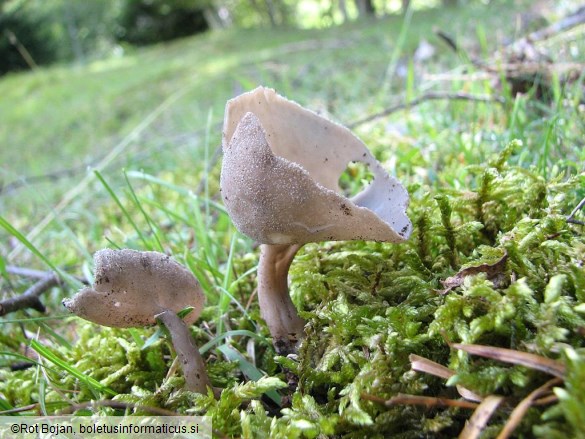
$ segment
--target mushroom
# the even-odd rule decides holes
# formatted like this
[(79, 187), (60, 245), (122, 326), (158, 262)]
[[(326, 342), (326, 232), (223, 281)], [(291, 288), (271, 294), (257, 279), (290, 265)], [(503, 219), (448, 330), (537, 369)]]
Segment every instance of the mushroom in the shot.
[[(85, 319), (104, 326), (124, 328), (152, 325), (159, 319), (167, 328), (184, 373), (187, 390), (203, 393), (207, 393), (207, 386), (211, 386), (202, 357), (193, 341), (186, 323), (191, 324), (200, 316), (204, 302), (204, 296), (199, 283), (190, 271), (166, 255), (158, 252), (141, 252), (127, 249), (119, 250), (104, 249), (95, 253), (94, 257), (95, 271), (95, 279), (92, 287), (83, 288), (73, 298), (64, 300), (63, 304), (68, 310)], [(176, 313), (189, 306), (194, 308), (182, 321)]]
[[(224, 204), (237, 229), (262, 244), (258, 269), (258, 297), (262, 316), (269, 327), (277, 353), (286, 354), (294, 351), (303, 334), (304, 321), (299, 317), (289, 295), (287, 276), (290, 265), (296, 253), (305, 243), (329, 240), (372, 240), (398, 243), (408, 239), (413, 227), (405, 212), (409, 201), (408, 193), (398, 180), (388, 174), (363, 143), (345, 127), (330, 121), (280, 96), (272, 89), (261, 87), (228, 101), (226, 107), (222, 144), (224, 154), (220, 183)], [(374, 176), (373, 181), (361, 192), (349, 199), (342, 195), (337, 181), (350, 162), (361, 162), (368, 165)]]

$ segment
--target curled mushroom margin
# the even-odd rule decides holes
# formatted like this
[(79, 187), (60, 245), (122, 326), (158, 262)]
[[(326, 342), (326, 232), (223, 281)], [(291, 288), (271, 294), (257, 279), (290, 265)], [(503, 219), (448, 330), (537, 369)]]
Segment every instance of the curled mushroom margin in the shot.
[[(127, 249), (119, 250), (104, 249), (94, 253), (95, 277), (93, 286), (84, 288), (71, 298), (63, 300), (63, 305), (71, 312), (87, 320), (104, 326), (115, 327), (138, 327), (155, 324), (158, 318), (167, 327), (185, 377), (185, 389), (204, 394), (211, 385), (205, 367), (205, 363), (191, 336), (187, 323), (191, 324), (199, 317), (204, 305), (204, 294), (197, 280), (190, 271), (166, 255), (158, 252), (141, 252)], [(194, 308), (183, 320), (176, 313), (187, 307)]]
[[(363, 143), (345, 127), (330, 121), (280, 96), (272, 89), (260, 87), (227, 102), (224, 123), (222, 145), (224, 153), (220, 183), (224, 204), (236, 228), (262, 244), (258, 272), (258, 296), (262, 316), (269, 327), (277, 353), (284, 355), (295, 352), (303, 335), (304, 321), (299, 317), (289, 294), (287, 277), (290, 265), (296, 253), (304, 243), (337, 240), (369, 240), (399, 243), (409, 238), (413, 226), (406, 214), (409, 198), (407, 192), (398, 180), (388, 174)], [(337, 181), (351, 161), (366, 163), (375, 177), (362, 192), (349, 199), (342, 195)]]

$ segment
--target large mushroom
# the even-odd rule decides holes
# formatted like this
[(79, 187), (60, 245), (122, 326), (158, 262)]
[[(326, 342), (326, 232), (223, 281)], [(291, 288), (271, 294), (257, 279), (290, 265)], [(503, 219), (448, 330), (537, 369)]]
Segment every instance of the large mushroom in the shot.
[[(152, 325), (159, 319), (167, 328), (184, 373), (186, 389), (201, 393), (207, 393), (207, 387), (211, 386), (202, 357), (193, 341), (186, 323), (191, 324), (200, 316), (204, 302), (204, 295), (199, 283), (190, 271), (166, 255), (158, 252), (141, 252), (127, 249), (119, 250), (105, 249), (94, 253), (95, 277), (93, 286), (84, 288), (72, 298), (63, 300), (63, 304), (68, 310), (85, 319), (104, 326), (125, 328)], [(193, 308), (183, 321), (176, 313), (188, 307)]]
[[(221, 186), (223, 201), (233, 222), (239, 230), (262, 244), (258, 272), (258, 297), (262, 315), (270, 329), (277, 352), (286, 354), (294, 351), (303, 334), (304, 321), (299, 317), (289, 294), (287, 276), (290, 265), (298, 249), (306, 243), (330, 240), (372, 240), (398, 243), (409, 238), (412, 226), (405, 212), (409, 201), (408, 193), (398, 180), (388, 174), (363, 143), (346, 128), (328, 120), (280, 96), (272, 89), (260, 87), (227, 102), (222, 143), (224, 156), (221, 173)], [(350, 162), (361, 162), (367, 165), (375, 178), (362, 192), (349, 199), (342, 195), (338, 180)]]

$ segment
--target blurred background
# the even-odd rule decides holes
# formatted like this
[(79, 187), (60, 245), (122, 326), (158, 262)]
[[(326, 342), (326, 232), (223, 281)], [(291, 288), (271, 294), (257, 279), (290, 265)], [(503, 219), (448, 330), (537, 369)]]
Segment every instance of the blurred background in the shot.
[[(74, 61), (81, 64), (93, 58), (114, 55), (119, 57), (133, 47), (154, 44), (216, 29), (237, 28), (321, 28), (335, 26), (352, 21), (405, 13), (409, 7), (418, 10), (479, 4), (503, 3), (497, 0), (248, 0), (0, 0), (0, 74), (58, 62)], [(556, 10), (574, 8), (579, 2), (562, 0), (557, 2), (533, 1), (525, 19), (532, 22), (546, 21), (553, 2)]]
[[(585, 1), (567, 0), (155, 0), (0, 0), (0, 215), (50, 253), (76, 264), (79, 249), (104, 247), (104, 236), (132, 248), (138, 247), (130, 230), (108, 215), (118, 215), (110, 193), (126, 193), (130, 179), (136, 192), (149, 191), (153, 179), (193, 191), (207, 199), (218, 200), (221, 130), (225, 101), (263, 84), (313, 110), (351, 127), (377, 155), (389, 172), (432, 186), (468, 187), (471, 182), (464, 165), (483, 162), (514, 137), (525, 143), (514, 160), (523, 167), (537, 166), (546, 177), (557, 168), (571, 174), (582, 169), (584, 161), (582, 84), (585, 47)], [(0, 233), (0, 252), (14, 258), (23, 248)], [(74, 238), (75, 247), (62, 245), (63, 234)], [(97, 171), (108, 183), (107, 191), (96, 175)]]

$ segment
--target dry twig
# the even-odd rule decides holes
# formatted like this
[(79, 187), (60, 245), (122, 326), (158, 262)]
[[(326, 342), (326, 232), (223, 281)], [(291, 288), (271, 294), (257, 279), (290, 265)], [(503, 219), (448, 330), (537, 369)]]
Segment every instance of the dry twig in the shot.
[(578, 211), (582, 209), (585, 205), (585, 198), (583, 198), (573, 210), (565, 220), (569, 223), (580, 225), (585, 225), (585, 222), (580, 221), (575, 219), (574, 218)]
[(387, 407), (398, 405), (417, 405), (424, 406), (428, 408), (433, 407), (445, 408), (446, 407), (454, 407), (470, 409), (475, 409), (479, 405), (473, 402), (461, 400), (456, 400), (445, 398), (429, 397), (417, 395), (399, 394), (387, 400), (373, 395), (365, 394), (361, 394), (362, 399), (368, 400), (374, 402), (385, 405)]
[(464, 428), (459, 435), (459, 439), (475, 439), (479, 437), (492, 415), (504, 399), (502, 396), (490, 395), (485, 398), (482, 403), (478, 406), (473, 414), (466, 424)]
[(91, 401), (83, 403), (71, 405), (65, 409), (60, 411), (59, 415), (68, 415), (80, 410), (91, 409), (95, 409), (99, 407), (107, 407), (120, 410), (135, 409), (147, 412), (159, 416), (177, 416), (178, 413), (158, 407), (154, 407), (139, 405), (131, 403), (126, 403), (121, 401), (105, 400), (100, 401)]
[[(440, 364), (426, 358), (414, 354), (410, 354), (409, 358), (412, 370), (425, 373), (445, 379), (448, 379), (455, 375), (455, 372), (448, 368)], [(456, 385), (458, 393), (466, 400), (477, 402), (481, 402), (483, 398), (474, 392), (460, 385)]]
[(34, 309), (42, 313), (46, 310), (44, 306), (39, 299), (39, 296), (54, 286), (60, 283), (59, 279), (56, 274), (52, 273), (37, 282), (29, 288), (21, 295), (0, 301), (0, 316), (23, 309), (30, 308)]
[(453, 348), (458, 349), (471, 354), (493, 359), (504, 362), (519, 365), (544, 372), (559, 378), (563, 378), (565, 373), (565, 367), (561, 362), (535, 354), (509, 349), (473, 344), (452, 344)]
[[(43, 313), (47, 310), (38, 297), (40, 296), (51, 288), (57, 285), (61, 285), (61, 281), (56, 273), (49, 271), (44, 271), (20, 267), (10, 265), (5, 268), (7, 273), (26, 277), (39, 280), (26, 290), (23, 294), (0, 301), (0, 316), (23, 309), (31, 308)], [(87, 285), (87, 280), (76, 277), (76, 279)]]
[(535, 402), (539, 397), (543, 396), (550, 391), (551, 387), (552, 387), (563, 382), (560, 378), (554, 378), (532, 392), (518, 404), (511, 414), (503, 429), (497, 437), (497, 439), (506, 439), (510, 437), (513, 432), (520, 423), (525, 413)]
[(444, 92), (428, 92), (408, 102), (398, 104), (387, 108), (379, 112), (375, 113), (346, 125), (351, 129), (372, 121), (389, 115), (395, 112), (417, 106), (427, 101), (436, 100), (457, 100), (481, 102), (494, 102), (502, 104), (505, 102), (504, 98), (500, 96), (482, 96), (459, 92), (460, 93)]

